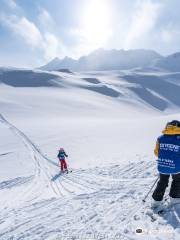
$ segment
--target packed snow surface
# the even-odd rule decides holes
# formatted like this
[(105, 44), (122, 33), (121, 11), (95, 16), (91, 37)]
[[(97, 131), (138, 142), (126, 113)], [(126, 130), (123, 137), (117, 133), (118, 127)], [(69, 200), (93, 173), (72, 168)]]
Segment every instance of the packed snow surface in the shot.
[[(11, 69), (1, 68), (0, 73), (0, 223), (0, 240), (34, 240), (45, 239), (49, 240), (62, 239), (137, 239), (160, 240), (169, 239), (176, 240), (180, 238), (180, 205), (175, 206), (153, 222), (148, 213), (151, 201), (150, 195), (144, 204), (142, 200), (157, 177), (156, 163), (153, 151), (156, 140), (167, 121), (180, 118), (180, 73), (165, 72), (136, 69), (129, 71), (113, 71), (70, 73), (66, 72), (54, 72)], [(67, 160), (69, 168), (72, 172), (60, 175), (57, 154), (59, 147), (64, 147), (69, 156)], [(142, 233), (136, 233), (136, 229), (142, 229)]]

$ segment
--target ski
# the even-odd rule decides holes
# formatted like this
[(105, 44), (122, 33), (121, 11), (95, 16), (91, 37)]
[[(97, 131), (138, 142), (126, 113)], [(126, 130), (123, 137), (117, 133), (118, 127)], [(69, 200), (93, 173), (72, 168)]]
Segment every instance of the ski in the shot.
[(169, 208), (169, 210), (165, 208), (165, 209), (160, 210), (156, 212), (157, 211), (154, 211), (150, 214), (149, 215), (151, 219), (152, 222), (154, 222), (159, 218), (157, 217), (162, 216), (167, 212), (172, 211), (172, 209), (170, 210)]
[(164, 214), (169, 210), (165, 209), (162, 209), (157, 211), (151, 210), (147, 211), (146, 214), (146, 215), (150, 217), (151, 221), (151, 222), (155, 222), (158, 218), (159, 216), (163, 216), (163, 214)]
[(175, 209), (172, 208), (178, 205), (180, 205), (180, 202), (175, 203), (171, 204), (163, 209), (158, 211), (158, 214), (161, 215), (165, 214), (167, 212), (171, 212)]
[(151, 222), (155, 222), (156, 221), (158, 217), (158, 213), (156, 213), (152, 210), (148, 210), (146, 213), (146, 214), (149, 218), (150, 216)]
[(178, 206), (176, 205), (180, 205), (180, 203), (175, 203), (167, 206), (165, 206), (160, 209), (156, 209), (152, 210), (152, 209), (146, 212), (146, 215), (150, 217), (152, 222), (156, 221), (158, 218), (158, 216), (162, 216), (167, 213), (170, 212), (174, 211), (173, 207)]
[(72, 170), (69, 170), (67, 171), (63, 172), (67, 174), (72, 173)]

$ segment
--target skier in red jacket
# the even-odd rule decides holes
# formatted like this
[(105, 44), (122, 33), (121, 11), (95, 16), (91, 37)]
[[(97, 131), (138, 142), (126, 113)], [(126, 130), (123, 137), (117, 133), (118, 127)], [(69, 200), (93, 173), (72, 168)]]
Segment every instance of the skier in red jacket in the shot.
[(61, 172), (65, 171), (64, 170), (68, 173), (67, 165), (66, 161), (66, 157), (68, 157), (68, 156), (64, 150), (63, 148), (60, 148), (59, 152), (57, 156), (59, 160), (61, 169)]

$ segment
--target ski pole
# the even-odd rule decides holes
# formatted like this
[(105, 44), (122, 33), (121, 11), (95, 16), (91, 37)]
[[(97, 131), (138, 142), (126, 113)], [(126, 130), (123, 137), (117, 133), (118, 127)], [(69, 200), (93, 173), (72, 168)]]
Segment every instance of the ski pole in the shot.
[(142, 201), (143, 202), (145, 203), (147, 198), (155, 185), (157, 182), (159, 178), (159, 175), (157, 178), (148, 192)]

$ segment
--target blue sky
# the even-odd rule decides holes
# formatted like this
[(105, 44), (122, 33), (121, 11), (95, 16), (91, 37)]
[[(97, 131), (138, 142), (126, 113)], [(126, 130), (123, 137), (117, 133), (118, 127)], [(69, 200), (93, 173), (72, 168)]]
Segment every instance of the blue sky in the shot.
[(36, 67), (44, 64), (55, 57), (63, 58), (65, 56), (76, 58), (85, 55), (98, 48), (113, 49), (111, 48), (122, 49), (133, 49), (140, 48), (153, 49), (164, 55), (170, 54), (180, 50), (180, 15), (178, 12), (180, 5), (180, 0), (0, 0), (0, 66)]

